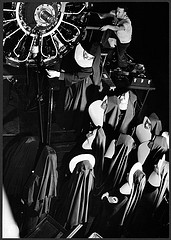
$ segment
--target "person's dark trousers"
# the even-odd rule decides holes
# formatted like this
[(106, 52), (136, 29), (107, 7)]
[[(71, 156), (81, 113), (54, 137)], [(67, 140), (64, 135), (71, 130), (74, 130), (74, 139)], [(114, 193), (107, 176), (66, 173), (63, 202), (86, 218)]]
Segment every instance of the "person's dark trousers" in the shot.
[(118, 67), (127, 67), (128, 64), (127, 63), (125, 56), (126, 51), (130, 44), (131, 43), (121, 43), (118, 39), (117, 43), (117, 47), (118, 63)]
[(108, 65), (110, 65), (112, 62), (113, 61), (115, 60), (117, 56), (116, 55), (116, 47), (114, 48), (109, 49), (105, 63)]

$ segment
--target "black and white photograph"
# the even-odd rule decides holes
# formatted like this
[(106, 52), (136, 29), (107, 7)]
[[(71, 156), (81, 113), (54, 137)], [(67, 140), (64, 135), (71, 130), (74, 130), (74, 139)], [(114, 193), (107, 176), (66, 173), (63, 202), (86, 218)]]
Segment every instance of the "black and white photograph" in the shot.
[(170, 55), (169, 50), (169, 23), (170, 1), (77, 1), (73, 2), (9, 1), (2, 2), (2, 16), (3, 20), (2, 33), (2, 68), (3, 72), (2, 97), (2, 238), (134, 238), (169, 238), (170, 219), (169, 214), (169, 78)]

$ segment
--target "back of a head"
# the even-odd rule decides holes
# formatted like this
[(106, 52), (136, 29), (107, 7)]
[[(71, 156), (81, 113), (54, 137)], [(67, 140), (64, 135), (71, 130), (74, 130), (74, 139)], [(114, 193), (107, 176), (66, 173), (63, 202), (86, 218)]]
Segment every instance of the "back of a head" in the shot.
[(75, 52), (74, 57), (78, 65), (84, 68), (87, 67), (92, 67), (94, 60), (98, 53), (99, 48), (99, 44), (95, 42), (90, 42), (86, 40), (79, 42), (75, 49)]
[(83, 47), (86, 52), (94, 56), (96, 55), (97, 50), (99, 46), (98, 42), (94, 42), (87, 40), (89, 39), (84, 39), (86, 40), (80, 42), (81, 46)]

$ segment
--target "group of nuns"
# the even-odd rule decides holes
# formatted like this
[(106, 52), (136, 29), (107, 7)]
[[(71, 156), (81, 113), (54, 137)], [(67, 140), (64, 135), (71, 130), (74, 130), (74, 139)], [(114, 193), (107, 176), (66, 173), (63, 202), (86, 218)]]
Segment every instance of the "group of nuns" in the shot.
[(169, 161), (168, 157), (169, 145), (169, 132), (162, 132), (162, 124), (157, 115), (153, 112), (149, 117), (145, 116), (140, 123), (129, 128), (135, 116), (135, 112), (137, 97), (132, 91), (128, 89), (119, 96), (106, 96), (102, 99), (97, 99), (90, 104), (87, 111), (89, 116), (90, 122), (89, 130), (79, 140), (66, 158), (64, 169), (64, 185), (62, 185), (59, 196), (59, 201), (55, 208), (53, 217), (62, 225), (69, 230), (73, 229), (80, 224), (83, 224), (82, 233), (84, 237), (89, 237), (94, 232), (103, 237), (159, 237), (168, 233), (168, 204), (169, 182)]
[[(58, 168), (58, 157), (54, 149), (49, 146), (45, 146), (41, 150), (39, 140), (32, 136), (20, 138), (12, 143), (4, 150), (3, 183), (13, 214), (20, 230), (20, 237), (24, 237), (37, 226), (46, 215), (50, 214), (64, 229), (69, 231), (74, 229), (82, 223), (81, 237), (88, 237), (95, 232), (103, 238), (108, 237), (167, 237), (169, 222), (168, 218), (169, 170), (169, 161), (168, 157), (169, 147), (169, 133), (162, 130), (162, 122), (155, 113), (144, 117), (141, 122), (134, 121), (136, 116), (137, 96), (128, 87), (119, 93), (116, 88), (114, 94), (100, 95), (90, 102), (86, 101), (85, 113), (83, 122), (87, 124), (72, 150), (63, 159), (60, 168)], [(87, 90), (87, 77), (82, 81), (72, 85), (68, 90), (75, 86), (79, 92), (84, 88), (79, 87), (85, 84)], [(79, 125), (79, 119), (73, 122)]]

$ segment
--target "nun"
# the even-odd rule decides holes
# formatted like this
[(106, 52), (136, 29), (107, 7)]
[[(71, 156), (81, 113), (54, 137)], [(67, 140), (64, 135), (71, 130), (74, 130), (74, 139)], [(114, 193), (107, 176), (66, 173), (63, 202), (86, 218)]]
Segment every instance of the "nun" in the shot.
[(134, 122), (133, 121), (135, 117), (136, 113), (137, 100), (137, 96), (130, 90), (129, 89), (129, 82), (127, 79), (124, 79), (116, 81), (116, 88), (113, 96), (108, 96), (108, 103), (107, 108), (105, 114), (104, 125), (104, 129), (108, 138), (107, 143), (108, 147), (110, 143), (114, 137), (117, 141), (120, 133), (132, 135)]
[(73, 49), (65, 56), (63, 58), (60, 65), (60, 70), (58, 66), (54, 66), (54, 69), (47, 69), (47, 75), (49, 79), (56, 79), (56, 83), (59, 82), (64, 85), (64, 93), (58, 101), (64, 100), (63, 107), (64, 111), (64, 119), (62, 123), (66, 129), (75, 129), (79, 134), (83, 127), (86, 120), (85, 115), (87, 104), (93, 101), (95, 96), (99, 94), (102, 89), (101, 74), (100, 66), (101, 56), (101, 51), (100, 46), (98, 42), (90, 42), (86, 40), (77, 43), (74, 49)]
[(60, 187), (59, 196), (59, 201), (56, 207), (54, 217), (66, 230), (72, 230), (80, 224), (85, 224), (88, 220), (90, 204), (91, 194), (94, 187), (94, 181), (95, 177), (94, 174), (95, 158), (92, 151), (92, 143), (96, 135), (97, 129), (93, 129), (95, 130), (88, 132), (84, 139), (80, 142), (78, 142), (74, 148), (70, 152), (68, 156), (64, 160), (66, 161), (65, 166), (65, 170), (64, 175), (66, 179), (62, 182), (65, 183)]
[(132, 217), (136, 209), (136, 207), (140, 200), (145, 186), (146, 178), (142, 168), (142, 165), (137, 161), (131, 168), (129, 172), (128, 171), (128, 176), (126, 180), (124, 179), (123, 183), (117, 187), (105, 192), (100, 194), (100, 198), (101, 204), (98, 213), (95, 218), (89, 231), (89, 235), (94, 231), (100, 234), (103, 238), (108, 237), (120, 237), (124, 234), (126, 234), (127, 226), (131, 224)]

